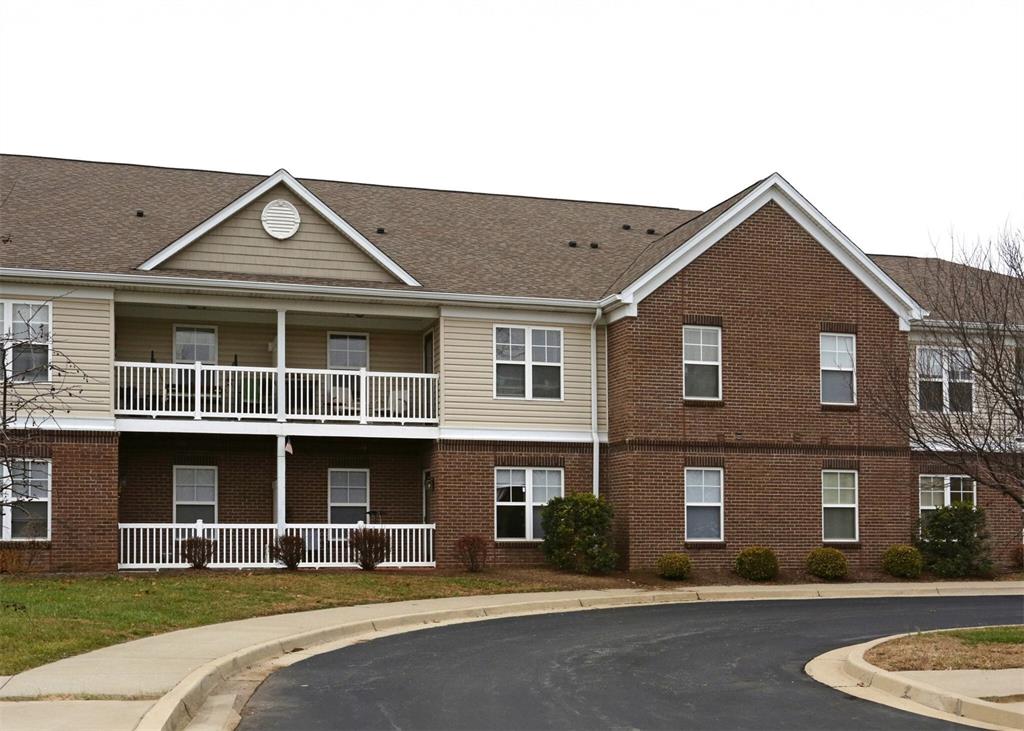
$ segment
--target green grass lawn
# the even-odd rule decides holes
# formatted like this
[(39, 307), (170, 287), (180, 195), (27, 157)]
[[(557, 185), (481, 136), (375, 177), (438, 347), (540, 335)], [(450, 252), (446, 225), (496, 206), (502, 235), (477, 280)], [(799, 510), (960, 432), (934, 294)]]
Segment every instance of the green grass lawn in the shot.
[(516, 571), (489, 571), (481, 574), (397, 571), (293, 572), (188, 572), (132, 575), (0, 577), (0, 675), (5, 675), (97, 648), (166, 631), (262, 615), (377, 602), (496, 593), (587, 588), (623, 584), (611, 578), (586, 578), (537, 569)]
[(1014, 626), (997, 627), (967, 630), (957, 630), (942, 633), (959, 639), (970, 645), (986, 644), (990, 643), (1001, 644), (1024, 644), (1024, 625), (1012, 625)]

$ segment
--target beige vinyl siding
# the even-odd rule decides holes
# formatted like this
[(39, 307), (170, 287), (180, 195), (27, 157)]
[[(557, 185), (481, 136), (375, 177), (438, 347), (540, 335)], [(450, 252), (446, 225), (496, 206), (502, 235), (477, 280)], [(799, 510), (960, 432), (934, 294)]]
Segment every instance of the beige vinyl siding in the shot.
[(239, 366), (262, 367), (275, 365), (275, 356), (267, 344), (274, 344), (276, 337), (276, 325), (269, 323), (219, 322), (214, 319), (192, 319), (186, 318), (164, 319), (121, 317), (117, 319), (115, 352), (117, 361), (149, 362), (152, 356), (157, 363), (173, 363), (174, 325), (216, 326), (218, 338), (218, 365), (232, 365), (237, 354)]
[(599, 326), (596, 333), (597, 345), (597, 372), (598, 394), (598, 432), (608, 433), (608, 395), (607, 362), (607, 327)]
[[(590, 430), (590, 327), (582, 324), (559, 325), (511, 320), (492, 320), (444, 317), (442, 321), (442, 367), (441, 372), (443, 419), (442, 426), (453, 428), (525, 428), (543, 430)], [(549, 328), (560, 327), (563, 331), (563, 400), (497, 399), (493, 397), (493, 327), (498, 324), (520, 325)], [(599, 358), (599, 374), (603, 372), (603, 364)]]
[[(60, 297), (47, 300), (37, 297), (19, 297), (11, 298), (19, 302), (50, 302), (53, 333), (52, 350), (52, 384), (60, 393), (60, 397), (44, 404), (33, 414), (18, 414), (22, 416), (42, 417), (47, 410), (54, 408), (56, 417), (89, 418), (112, 418), (111, 398), (113, 303), (112, 299)], [(39, 387), (51, 388), (49, 384), (19, 387), (27, 398)]]
[(342, 332), (369, 335), (369, 369), (373, 371), (387, 371), (417, 373), (422, 372), (422, 335), (416, 332), (400, 331), (362, 331), (350, 329), (302, 326), (289, 326), (286, 332), (286, 363), (288, 367), (324, 369), (328, 367), (327, 358), (328, 332)]
[[(393, 282), (398, 281), (356, 245), (283, 186), (277, 186), (169, 259), (161, 268), (167, 268), (252, 274), (268, 274), (379, 282)], [(289, 200), (299, 212), (301, 223), (297, 233), (285, 240), (277, 240), (266, 233), (261, 222), (262, 210), (268, 202), (277, 199)]]

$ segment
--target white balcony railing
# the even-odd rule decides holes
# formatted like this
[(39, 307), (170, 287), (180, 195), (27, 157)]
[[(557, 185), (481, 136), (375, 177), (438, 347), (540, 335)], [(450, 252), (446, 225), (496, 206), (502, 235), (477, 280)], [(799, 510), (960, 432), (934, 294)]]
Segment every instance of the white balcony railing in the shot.
[[(167, 569), (188, 567), (182, 544), (187, 538), (202, 537), (210, 539), (213, 553), (209, 568), (272, 568), (281, 566), (271, 559), (270, 547), (277, 538), (279, 528), (274, 524), (205, 524), (200, 521), (194, 524), (148, 523), (119, 523), (119, 569)], [(431, 567), (435, 565), (433, 547), (434, 524), (371, 524), (367, 525), (305, 524), (286, 524), (284, 534), (302, 536), (306, 550), (299, 566), (309, 568), (354, 567), (358, 565), (349, 539), (353, 531), (366, 528), (384, 531), (388, 535), (389, 555), (381, 567)]]
[[(115, 362), (116, 414), (127, 416), (257, 419), (274, 419), (279, 417), (278, 391), (281, 387), (277, 370), (273, 368), (136, 362)], [(362, 423), (437, 424), (437, 376), (432, 374), (287, 368), (284, 374), (284, 418), (290, 420), (349, 421)]]

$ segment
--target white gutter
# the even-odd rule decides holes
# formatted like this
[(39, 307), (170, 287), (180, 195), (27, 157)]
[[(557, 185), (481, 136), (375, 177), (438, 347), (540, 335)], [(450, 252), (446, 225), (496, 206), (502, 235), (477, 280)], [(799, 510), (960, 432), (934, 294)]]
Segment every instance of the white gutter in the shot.
[(60, 279), (95, 285), (110, 285), (157, 286), (173, 288), (201, 288), (211, 292), (217, 289), (241, 292), (358, 297), (373, 299), (383, 299), (465, 303), (559, 308), (590, 311), (599, 305), (599, 301), (534, 297), (452, 293), (360, 287), (263, 282), (138, 274), (126, 274), (9, 268), (0, 268), (0, 277), (53, 280)]
[(593, 450), (592, 477), (592, 489), (595, 497), (599, 497), (600, 489), (600, 442), (598, 430), (598, 389), (597, 376), (598, 372), (597, 359), (597, 324), (602, 316), (603, 312), (601, 307), (597, 307), (590, 329), (591, 365), (591, 426)]

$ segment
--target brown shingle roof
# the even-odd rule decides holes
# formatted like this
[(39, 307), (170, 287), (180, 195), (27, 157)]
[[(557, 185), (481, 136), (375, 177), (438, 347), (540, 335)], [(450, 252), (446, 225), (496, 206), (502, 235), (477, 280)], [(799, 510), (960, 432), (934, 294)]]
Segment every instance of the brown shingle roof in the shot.
[[(648, 235), (645, 230), (671, 231), (694, 219), (700, 212), (668, 208), (394, 187), (303, 179), (303, 184), (413, 276), (429, 291), (595, 300), (614, 288), (624, 275), (662, 257), (667, 238)], [(144, 261), (263, 180), (265, 176), (6, 155), (0, 157), (0, 266), (90, 272), (131, 273)], [(302, 280), (312, 284), (354, 284), (325, 280)], [(182, 273), (157, 270), (146, 273), (181, 277)], [(195, 275), (216, 278), (220, 275), (203, 272)], [(388, 233), (374, 233), (382, 226)]]

